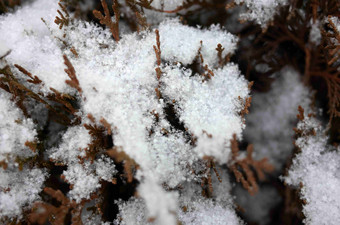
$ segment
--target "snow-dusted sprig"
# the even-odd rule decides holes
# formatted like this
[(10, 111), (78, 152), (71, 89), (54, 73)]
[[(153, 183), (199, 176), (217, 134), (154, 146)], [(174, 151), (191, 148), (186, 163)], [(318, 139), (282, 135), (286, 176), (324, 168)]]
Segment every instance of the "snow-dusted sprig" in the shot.
[(62, 11), (58, 10), (57, 11), (59, 15), (58, 17), (57, 15), (54, 21), (58, 26), (59, 24), (59, 29), (61, 29), (65, 26), (68, 26), (70, 22), (70, 16), (66, 8), (66, 6), (61, 3), (62, 1), (60, 0), (58, 4), (61, 10)]
[[(176, 188), (184, 181), (189, 181), (195, 179), (190, 170), (199, 159), (208, 156), (214, 157), (220, 164), (227, 163), (230, 151), (228, 144), (228, 128), (239, 129), (236, 133), (240, 133), (244, 126), (240, 113), (244, 108), (244, 103), (239, 100), (244, 99), (249, 93), (248, 84), (241, 76), (235, 65), (227, 64), (220, 68), (214, 69), (219, 66), (218, 59), (224, 58), (233, 51), (236, 39), (217, 27), (213, 27), (208, 30), (201, 30), (184, 26), (177, 21), (166, 21), (158, 27), (158, 32), (147, 32), (142, 38), (134, 34), (123, 36), (117, 46), (108, 47), (107, 54), (96, 46), (82, 45), (81, 33), (72, 32), (67, 36), (71, 39), (77, 38), (79, 45), (77, 46), (79, 57), (72, 60), (82, 91), (83, 98), (81, 110), (83, 114), (90, 114), (95, 118), (105, 118), (107, 124), (113, 128), (112, 136), (114, 147), (106, 151), (117, 162), (122, 161), (127, 168), (131, 168), (128, 159), (132, 159), (133, 164), (138, 164), (138, 170), (131, 172), (127, 169), (128, 181), (132, 175), (142, 183), (139, 193), (141, 197), (145, 199), (149, 211), (148, 215), (156, 221), (162, 221), (157, 212), (153, 213), (147, 192), (143, 191), (143, 186), (155, 186), (156, 190), (160, 190), (160, 196), (167, 192), (163, 187)], [(205, 64), (214, 74), (209, 80), (203, 78), (186, 67), (193, 62), (199, 49)], [(168, 213), (169, 218), (175, 218), (172, 205), (161, 213)], [(189, 138), (192, 132), (197, 138), (196, 145), (192, 146)], [(98, 51), (100, 58), (94, 58), (90, 55), (81, 53), (85, 51), (94, 53)], [(226, 50), (220, 53), (215, 50), (220, 43)], [(64, 141), (66, 146), (71, 140), (69, 135)], [(61, 152), (64, 147), (60, 146), (55, 152)], [(177, 123), (168, 117), (177, 117)], [(95, 74), (105, 81), (99, 82)], [(164, 200), (166, 203), (168, 194), (164, 194)], [(102, 69), (98, 71), (97, 65), (102, 65)], [(79, 32), (83, 32), (82, 27), (77, 27)], [(236, 89), (225, 89), (229, 85)], [(226, 121), (218, 126), (218, 121)], [(73, 180), (70, 175), (66, 180)], [(207, 104), (208, 109), (201, 108)], [(224, 105), (220, 105), (221, 101), (225, 101)], [(103, 65), (102, 58), (111, 60), (105, 60)], [(152, 183), (148, 182), (152, 176)], [(227, 124), (234, 123), (233, 127)], [(116, 68), (112, 72), (111, 67)], [(117, 159), (122, 156), (122, 160)], [(158, 87), (159, 92), (155, 91)]]
[(110, 30), (114, 39), (118, 42), (120, 40), (119, 33), (119, 24), (120, 14), (118, 6), (118, 1), (116, 0), (113, 1), (112, 9), (113, 9), (115, 17), (115, 19), (113, 22), (110, 15), (110, 12), (107, 5), (106, 0), (101, 0), (102, 8), (103, 6), (105, 16), (100, 12), (98, 10), (94, 10), (93, 13), (96, 18), (100, 20), (100, 23), (107, 26)]
[[(252, 167), (256, 172), (257, 177), (262, 182), (265, 178), (264, 172), (269, 173), (273, 171), (274, 167), (268, 162), (268, 158), (263, 158), (260, 160), (254, 160), (252, 155), (253, 151), (253, 145), (248, 145), (247, 150), (247, 155), (244, 157), (240, 156), (240, 152), (235, 134), (230, 142), (231, 142), (232, 155), (232, 159), (229, 165), (230, 170), (233, 172), (236, 178), (237, 182), (241, 182), (243, 186), (249, 193), (253, 195), (258, 192), (259, 188), (257, 184), (255, 175), (252, 171)], [(243, 173), (237, 169), (239, 167), (242, 169)]]
[[(67, 128), (52, 148), (44, 149), (44, 155), (56, 165), (64, 165), (61, 178), (69, 184), (71, 189), (67, 194), (60, 195), (57, 190), (45, 189), (50, 195), (61, 199), (64, 209), (71, 209), (70, 202), (94, 204), (101, 199), (92, 200), (93, 194), (103, 194), (103, 188), (107, 183), (119, 181), (140, 183), (136, 190), (144, 203), (144, 217), (157, 223), (177, 223), (179, 216), (178, 208), (183, 199), (192, 197), (195, 202), (205, 208), (212, 206), (219, 212), (219, 219), (227, 211), (234, 224), (240, 222), (233, 211), (231, 198), (216, 187), (212, 169), (225, 186), (229, 185), (228, 177), (218, 170), (219, 166), (227, 164), (232, 155), (229, 141), (234, 133), (241, 139), (243, 130), (245, 126), (243, 117), (249, 106), (249, 84), (242, 75), (235, 64), (228, 62), (228, 58), (235, 51), (237, 38), (218, 26), (203, 29), (191, 27), (181, 24), (179, 20), (167, 20), (157, 26), (157, 30), (121, 35), (116, 29), (114, 37), (119, 37), (119, 42), (110, 39), (110, 32), (89, 23), (73, 20), (60, 31), (59, 27), (52, 23), (53, 19), (49, 7), (56, 12), (58, 6), (51, 1), (44, 4), (40, 0), (2, 19), (3, 24), (12, 23), (17, 24), (13, 33), (16, 38), (12, 39), (6, 37), (12, 32), (5, 32), (5, 37), (1, 37), (3, 49), (11, 49), (11, 53), (5, 58), (10, 65), (17, 63), (21, 72), (15, 71), (13, 77), (21, 74), (31, 81), (28, 87), (16, 84), (14, 79), (10, 80), (15, 87), (39, 102), (65, 117)], [(34, 15), (34, 10), (42, 12), (49, 30), (42, 24), (36, 24), (37, 19)], [(201, 189), (209, 189), (209, 194), (205, 196), (216, 200), (202, 200)], [(33, 47), (35, 54), (20, 51), (22, 46)], [(188, 205), (190, 215), (201, 215), (202, 209), (195, 214), (195, 207)], [(193, 65), (198, 54), (201, 64), (197, 70)], [(189, 197), (191, 191), (183, 190), (192, 186), (196, 194)], [(110, 15), (106, 13), (98, 17), (111, 20)], [(54, 37), (62, 34), (62, 44)], [(43, 204), (37, 211), (50, 206)], [(28, 20), (22, 20), (21, 16), (27, 16)], [(115, 168), (122, 165), (123, 171)], [(39, 81), (31, 74), (37, 74)], [(0, 29), (10, 29), (7, 25)], [(23, 29), (32, 29), (25, 33)]]

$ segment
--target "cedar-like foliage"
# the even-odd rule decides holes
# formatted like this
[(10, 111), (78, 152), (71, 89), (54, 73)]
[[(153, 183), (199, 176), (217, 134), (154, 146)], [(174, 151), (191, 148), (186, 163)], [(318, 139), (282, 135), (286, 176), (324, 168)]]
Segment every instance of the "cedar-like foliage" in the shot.
[(70, 80), (66, 80), (65, 82), (70, 86), (76, 89), (79, 93), (80, 95), (82, 92), (82, 90), (79, 85), (79, 82), (76, 76), (74, 67), (68, 59), (66, 55), (63, 55), (64, 60), (64, 64), (67, 66), (67, 70), (66, 68), (65, 71), (68, 75), (70, 78)]
[[(333, 38), (337, 39), (338, 34), (333, 23), (329, 18), (331, 16), (339, 16), (339, 2), (331, 0), (325, 1), (307, 1), (306, 5), (298, 1), (292, 1), (291, 5), (292, 9), (288, 7), (281, 9), (280, 16), (276, 16), (272, 24), (264, 31), (255, 27), (246, 26), (242, 32), (246, 35), (255, 35), (252, 48), (248, 49), (251, 54), (244, 54), (249, 63), (246, 69), (246, 73), (252, 80), (255, 73), (257, 77), (265, 77), (278, 71), (288, 64), (293, 66), (304, 74), (305, 80), (313, 85), (314, 77), (322, 78), (327, 87), (328, 110), (330, 121), (335, 117), (339, 116), (339, 86), (337, 64), (334, 64), (337, 60), (339, 48), (329, 39)], [(321, 20), (328, 17), (328, 27), (320, 27), (322, 35), (321, 45), (315, 45), (307, 41), (311, 28), (310, 21)], [(254, 66), (259, 64), (267, 64), (270, 69), (263, 73), (255, 71)], [(306, 15), (301, 15), (297, 10), (304, 10)], [(288, 48), (294, 48), (294, 51), (287, 51)], [(321, 88), (320, 86), (315, 88)]]
[[(26, 101), (34, 100), (43, 105), (53, 114), (56, 121), (63, 124), (70, 124), (77, 123), (77, 120), (73, 121), (69, 118), (70, 113), (73, 117), (77, 111), (71, 103), (74, 98), (66, 94), (62, 94), (53, 88), (50, 88), (54, 94), (50, 94), (46, 96), (40, 92), (37, 93), (25, 86), (18, 78), (17, 79), (8, 65), (0, 70), (0, 74), (4, 75), (0, 79), (0, 87), (4, 90), (12, 94), (13, 100), (16, 104), (22, 111), (26, 117), (32, 117), (30, 116), (25, 105)], [(34, 76), (29, 72), (19, 65), (15, 65), (18, 70), (30, 78), (27, 82), (37, 85), (44, 85), (40, 79), (36, 76)], [(59, 103), (59, 105), (51, 104), (53, 103)], [(64, 111), (59, 109), (63, 108)], [(51, 101), (52, 103), (48, 102)]]
[(66, 8), (65, 5), (61, 4), (61, 1), (59, 1), (58, 5), (59, 5), (62, 11), (58, 10), (57, 11), (60, 17), (56, 16), (56, 18), (54, 22), (58, 25), (59, 25), (59, 29), (62, 29), (64, 25), (65, 26), (68, 26), (70, 21), (70, 17)]
[[(236, 135), (234, 133), (232, 141), (231, 139), (230, 141), (232, 153), (232, 160), (229, 166), (230, 169), (233, 173), (235, 177), (237, 182), (241, 182), (244, 188), (247, 189), (250, 194), (253, 195), (258, 191), (258, 186), (255, 175), (251, 168), (255, 170), (257, 176), (260, 181), (263, 181), (265, 178), (264, 172), (270, 173), (274, 170), (274, 166), (269, 163), (267, 157), (260, 160), (254, 160), (252, 156), (253, 150), (253, 145), (248, 145), (247, 150), (247, 156), (243, 158), (240, 158), (240, 150), (238, 146)], [(238, 169), (240, 167), (241, 171)]]
[(103, 117), (100, 121), (100, 125), (97, 125), (94, 117), (90, 114), (89, 113), (88, 118), (91, 120), (92, 124), (84, 124), (84, 126), (88, 132), (92, 137), (92, 141), (84, 151), (86, 152), (85, 160), (91, 160), (92, 164), (96, 157), (97, 157), (106, 149), (108, 149), (112, 147), (112, 132), (111, 127)]
[[(160, 8), (153, 6), (153, 0), (92, 1), (94, 8), (86, 9), (84, 2), (76, 0), (60, 0), (54, 23), (64, 32), (62, 38), (55, 36), (62, 43), (61, 48), (66, 72), (68, 79), (64, 81), (70, 89), (77, 90), (74, 96), (51, 87), (46, 87), (43, 77), (32, 73), (20, 65), (5, 61), (13, 50), (9, 50), (0, 56), (0, 91), (9, 93), (12, 100), (26, 118), (31, 118), (39, 128), (37, 138), (33, 141), (26, 141), (24, 146), (36, 156), (27, 158), (15, 157), (18, 170), (40, 168), (52, 176), (45, 181), (43, 191), (39, 194), (43, 199), (34, 203), (29, 210), (25, 209), (22, 218), (1, 218), (0, 222), (6, 221), (6, 224), (51, 224), (55, 225), (70, 224), (77, 225), (84, 224), (81, 213), (90, 209), (105, 222), (111, 222), (120, 216), (116, 200), (122, 199), (129, 203), (140, 197), (136, 185), (145, 181), (144, 173), (138, 181), (136, 176), (141, 170), (141, 166), (115, 142), (115, 137), (120, 131), (108, 119), (83, 112), (81, 107), (86, 101), (87, 92), (80, 71), (76, 71), (78, 61), (83, 59), (81, 46), (71, 42), (66, 32), (74, 32), (74, 21), (79, 18), (92, 22), (98, 22), (109, 30), (119, 49), (126, 31), (137, 31), (137, 37), (143, 39), (154, 30), (156, 39), (151, 48), (155, 57), (154, 68), (156, 81), (150, 91), (163, 108), (148, 110), (145, 114), (151, 114), (152, 125), (145, 128), (148, 142), (157, 134), (163, 137), (179, 134), (183, 136), (191, 151), (196, 150), (200, 134), (194, 134), (181, 114), (185, 110), (180, 99), (173, 99), (166, 95), (166, 69), (177, 66), (179, 71), (191, 72), (190, 78), (197, 78), (204, 85), (209, 85), (219, 74), (215, 72), (237, 63), (249, 83), (248, 90), (254, 85), (255, 96), (258, 92), (265, 93), (274, 79), (272, 75), (289, 65), (299, 71), (306, 85), (312, 87), (316, 92), (315, 102), (326, 111), (330, 127), (331, 142), (339, 143), (340, 125), (340, 34), (334, 18), (340, 18), (340, 3), (336, 0), (289, 0), (285, 6), (277, 9), (277, 13), (266, 26), (260, 26), (253, 22), (242, 20), (243, 25), (237, 24), (230, 25), (234, 34), (239, 37), (239, 46), (234, 57), (231, 53), (225, 54), (229, 46), (218, 43), (214, 49), (214, 53), (217, 59), (214, 65), (209, 64), (209, 60), (205, 53), (206, 40), (201, 40), (195, 59), (191, 64), (185, 65), (178, 61), (164, 60), (169, 57), (164, 47), (167, 43), (161, 43), (161, 33), (154, 22), (161, 16), (178, 16), (181, 23), (200, 29), (204, 29), (215, 23), (228, 26), (229, 20), (239, 14), (237, 6), (246, 7), (245, 2), (237, 3), (233, 1), (187, 0), (172, 9), (164, 9), (165, 1)], [(198, 163), (198, 169), (188, 163), (187, 167), (198, 177), (195, 181), (201, 188), (200, 201), (211, 200), (215, 205), (219, 201), (214, 199), (215, 181), (224, 182), (223, 172), (227, 171), (252, 195), (257, 195), (262, 184), (270, 185), (279, 191), (283, 201), (273, 210), (275, 214), (269, 219), (272, 224), (280, 220), (279, 224), (292, 224), (303, 220), (302, 206), (306, 203), (299, 199), (297, 193), (302, 190), (303, 184), (296, 190), (284, 185), (273, 173), (275, 165), (270, 164), (267, 158), (256, 160), (253, 156), (258, 146), (249, 144), (244, 152), (242, 147), (248, 140), (238, 143), (236, 133), (230, 141), (231, 156), (229, 161), (220, 163), (218, 159), (211, 156), (203, 156)], [(112, 178), (99, 180), (100, 187), (93, 192), (90, 199), (83, 199), (78, 203), (67, 195), (75, 187), (71, 180), (67, 180), (61, 173), (67, 171), (67, 163), (62, 163), (57, 160), (47, 161), (47, 149), (56, 148), (62, 143), (61, 137), (65, 130), (78, 126), (87, 131), (91, 139), (86, 147), (77, 149), (85, 155), (78, 157), (75, 164), (83, 167), (96, 167), (96, 160), (106, 157), (112, 161), (117, 170)], [(239, 116), (243, 126), (247, 126), (247, 114), (251, 113), (251, 103), (254, 98), (250, 97), (233, 99), (239, 111), (234, 113)], [(48, 113), (47, 121), (41, 128), (32, 110), (32, 106), (45, 106)], [(0, 0), (0, 14), (8, 13), (22, 2), (19, 0)], [(165, 182), (158, 185), (166, 191), (182, 191), (185, 187), (181, 185), (170, 187)], [(313, 27), (319, 28), (321, 36), (319, 42), (312, 41), (310, 37)], [(316, 135), (315, 130), (305, 130), (294, 128), (296, 137), (303, 135)], [(54, 126), (59, 126), (56, 139), (51, 145), (49, 135), (53, 134)], [(7, 170), (10, 165), (9, 160), (5, 159), (0, 162), (0, 170)], [(297, 119), (302, 122), (305, 118), (304, 110), (300, 105)], [(213, 135), (202, 129), (202, 135), (209, 140), (215, 140)], [(158, 215), (145, 218), (150, 223), (158, 223)], [(181, 206), (184, 213), (196, 212), (186, 206)], [(112, 48), (96, 40), (102, 49)], [(156, 18), (147, 18), (151, 11)], [(178, 212), (169, 211), (173, 215), (179, 217)], [(86, 208), (89, 202), (95, 206)], [(48, 23), (42, 19), (51, 32)], [(166, 123), (170, 124), (166, 128), (162, 127)], [(224, 148), (230, 148), (226, 142)], [(0, 189), (4, 193), (11, 191)], [(108, 62), (103, 58), (103, 65)], [(98, 69), (103, 66), (98, 62)], [(18, 125), (23, 121), (17, 120)], [(307, 116), (314, 117), (314, 113)], [(286, 168), (291, 167), (288, 162)], [(258, 68), (264, 65), (265, 69)], [(91, 87), (98, 92), (95, 86)], [(302, 150), (296, 149), (295, 153)]]
[(115, 14), (115, 21), (112, 21), (111, 18), (109, 10), (107, 4), (105, 0), (101, 0), (101, 3), (104, 10), (104, 15), (100, 12), (98, 10), (94, 10), (93, 13), (96, 18), (100, 20), (100, 23), (107, 26), (110, 30), (114, 39), (118, 42), (120, 38), (119, 37), (119, 21), (120, 15), (118, 6), (118, 2), (119, 1), (115, 0), (113, 2), (112, 8)]
[(82, 225), (81, 214), (82, 209), (84, 206), (85, 202), (78, 204), (73, 200), (69, 200), (60, 190), (55, 190), (51, 188), (46, 187), (43, 191), (61, 204), (57, 207), (53, 205), (43, 202), (36, 202), (32, 208), (32, 212), (28, 216), (28, 220), (32, 223), (38, 224), (40, 225), (44, 224), (48, 221), (53, 225), (61, 225), (65, 224), (66, 217), (70, 215), (72, 216), (71, 223), (73, 225)]

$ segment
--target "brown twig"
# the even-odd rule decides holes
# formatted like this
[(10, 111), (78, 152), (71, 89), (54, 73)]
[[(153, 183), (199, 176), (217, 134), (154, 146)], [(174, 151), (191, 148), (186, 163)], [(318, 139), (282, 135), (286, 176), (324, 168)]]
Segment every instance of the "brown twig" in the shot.
[(127, 179), (128, 182), (132, 182), (133, 180), (133, 169), (139, 169), (139, 165), (123, 151), (122, 147), (118, 147), (116, 146), (106, 151), (106, 155), (107, 153), (111, 158), (115, 160), (115, 162), (120, 163), (124, 162), (124, 169)]
[(21, 72), (29, 77), (31, 79), (26, 80), (29, 82), (35, 84), (39, 84), (43, 82), (36, 76), (33, 76), (32, 74), (22, 67), (16, 64), (14, 66)]
[[(265, 180), (264, 172), (272, 172), (275, 168), (269, 163), (267, 157), (257, 161), (252, 158), (253, 145), (248, 145), (247, 150), (247, 155), (245, 158), (239, 159), (239, 149), (235, 133), (232, 140), (230, 141), (231, 145), (232, 158), (231, 163), (229, 166), (230, 170), (233, 172), (237, 182), (241, 182), (244, 188), (252, 195), (258, 191), (258, 187), (255, 176), (251, 168), (252, 167), (255, 171), (259, 180)], [(238, 166), (244, 172), (238, 171)]]
[(160, 41), (160, 37), (159, 32), (156, 28), (155, 32), (156, 34), (156, 47), (154, 44), (153, 46), (156, 57), (156, 59), (157, 67), (155, 69), (158, 82), (158, 85), (156, 89), (155, 87), (155, 91), (158, 99), (161, 99), (162, 97), (162, 95), (160, 91), (161, 84), (160, 81), (162, 73), (160, 66), (161, 66), (161, 56)]
[[(54, 23), (55, 22), (58, 26), (59, 24), (59, 29), (61, 29), (64, 27), (62, 26), (67, 26), (69, 25), (70, 17), (65, 6), (62, 3), (61, 5), (61, 1), (60, 0), (58, 4), (61, 9), (61, 10), (62, 11), (58, 10), (57, 11), (60, 17), (56, 16)], [(62, 12), (64, 12), (65, 15), (64, 16)]]
[(110, 30), (115, 41), (117, 42), (120, 40), (119, 35), (119, 24), (120, 14), (119, 10), (118, 1), (117, 0), (113, 0), (113, 3), (112, 8), (114, 12), (115, 16), (115, 21), (112, 21), (111, 18), (109, 10), (107, 4), (105, 0), (101, 0), (101, 3), (104, 10), (104, 16), (100, 11), (96, 10), (93, 10), (93, 14), (96, 18), (100, 20), (100, 23), (107, 26)]
[(47, 187), (44, 188), (44, 192), (49, 195), (53, 198), (57, 200), (60, 204), (58, 207), (44, 202), (36, 202), (33, 207), (31, 212), (28, 216), (28, 220), (32, 223), (41, 224), (39, 225), (45, 224), (47, 220), (53, 225), (63, 225), (66, 217), (72, 211), (72, 225), (82, 225), (81, 214), (82, 208), (84, 207), (85, 201), (78, 204), (73, 200), (69, 200), (60, 190), (55, 190), (51, 188)]
[(65, 81), (68, 85), (74, 88), (78, 91), (81, 96), (82, 92), (82, 89), (80, 87), (79, 82), (76, 75), (75, 70), (73, 66), (69, 60), (66, 55), (63, 55), (64, 61), (64, 63), (67, 67), (68, 68), (64, 70), (68, 75), (70, 79)]

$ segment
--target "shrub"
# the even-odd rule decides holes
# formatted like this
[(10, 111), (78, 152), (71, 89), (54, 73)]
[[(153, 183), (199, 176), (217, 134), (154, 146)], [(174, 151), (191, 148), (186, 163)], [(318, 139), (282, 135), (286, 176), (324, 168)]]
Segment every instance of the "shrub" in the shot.
[[(241, 224), (245, 222), (263, 224), (290, 224), (297, 220), (310, 224), (337, 224), (339, 203), (331, 197), (337, 194), (338, 149), (327, 142), (339, 142), (339, 81), (340, 5), (335, 1), (270, 1), (178, 0), (174, 1), (152, 0), (114, 0), (110, 1), (70, 0), (4, 1), (0, 2), (0, 222), (7, 224)], [(330, 139), (317, 121), (328, 120)], [(295, 151), (293, 143), (293, 127), (296, 133)], [(315, 178), (324, 175), (322, 184)], [(299, 190), (299, 195), (294, 195), (294, 189)], [(243, 24), (237, 22), (235, 18), (241, 19)]]

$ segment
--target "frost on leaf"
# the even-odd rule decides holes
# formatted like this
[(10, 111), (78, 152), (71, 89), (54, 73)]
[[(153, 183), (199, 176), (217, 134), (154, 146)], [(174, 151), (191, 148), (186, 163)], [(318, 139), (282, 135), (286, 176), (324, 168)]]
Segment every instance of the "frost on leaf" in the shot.
[(304, 201), (303, 210), (306, 224), (337, 224), (340, 219), (339, 215), (340, 201), (339, 197), (340, 191), (339, 189), (340, 181), (339, 173), (340, 169), (339, 164), (340, 156), (339, 151), (340, 149), (332, 146), (327, 143), (328, 139), (325, 133), (325, 129), (321, 126), (319, 121), (311, 115), (307, 115), (300, 109), (300, 121), (295, 130), (298, 137), (295, 143), (299, 151), (295, 157), (287, 175), (284, 179), (286, 183), (300, 189), (300, 198)]

